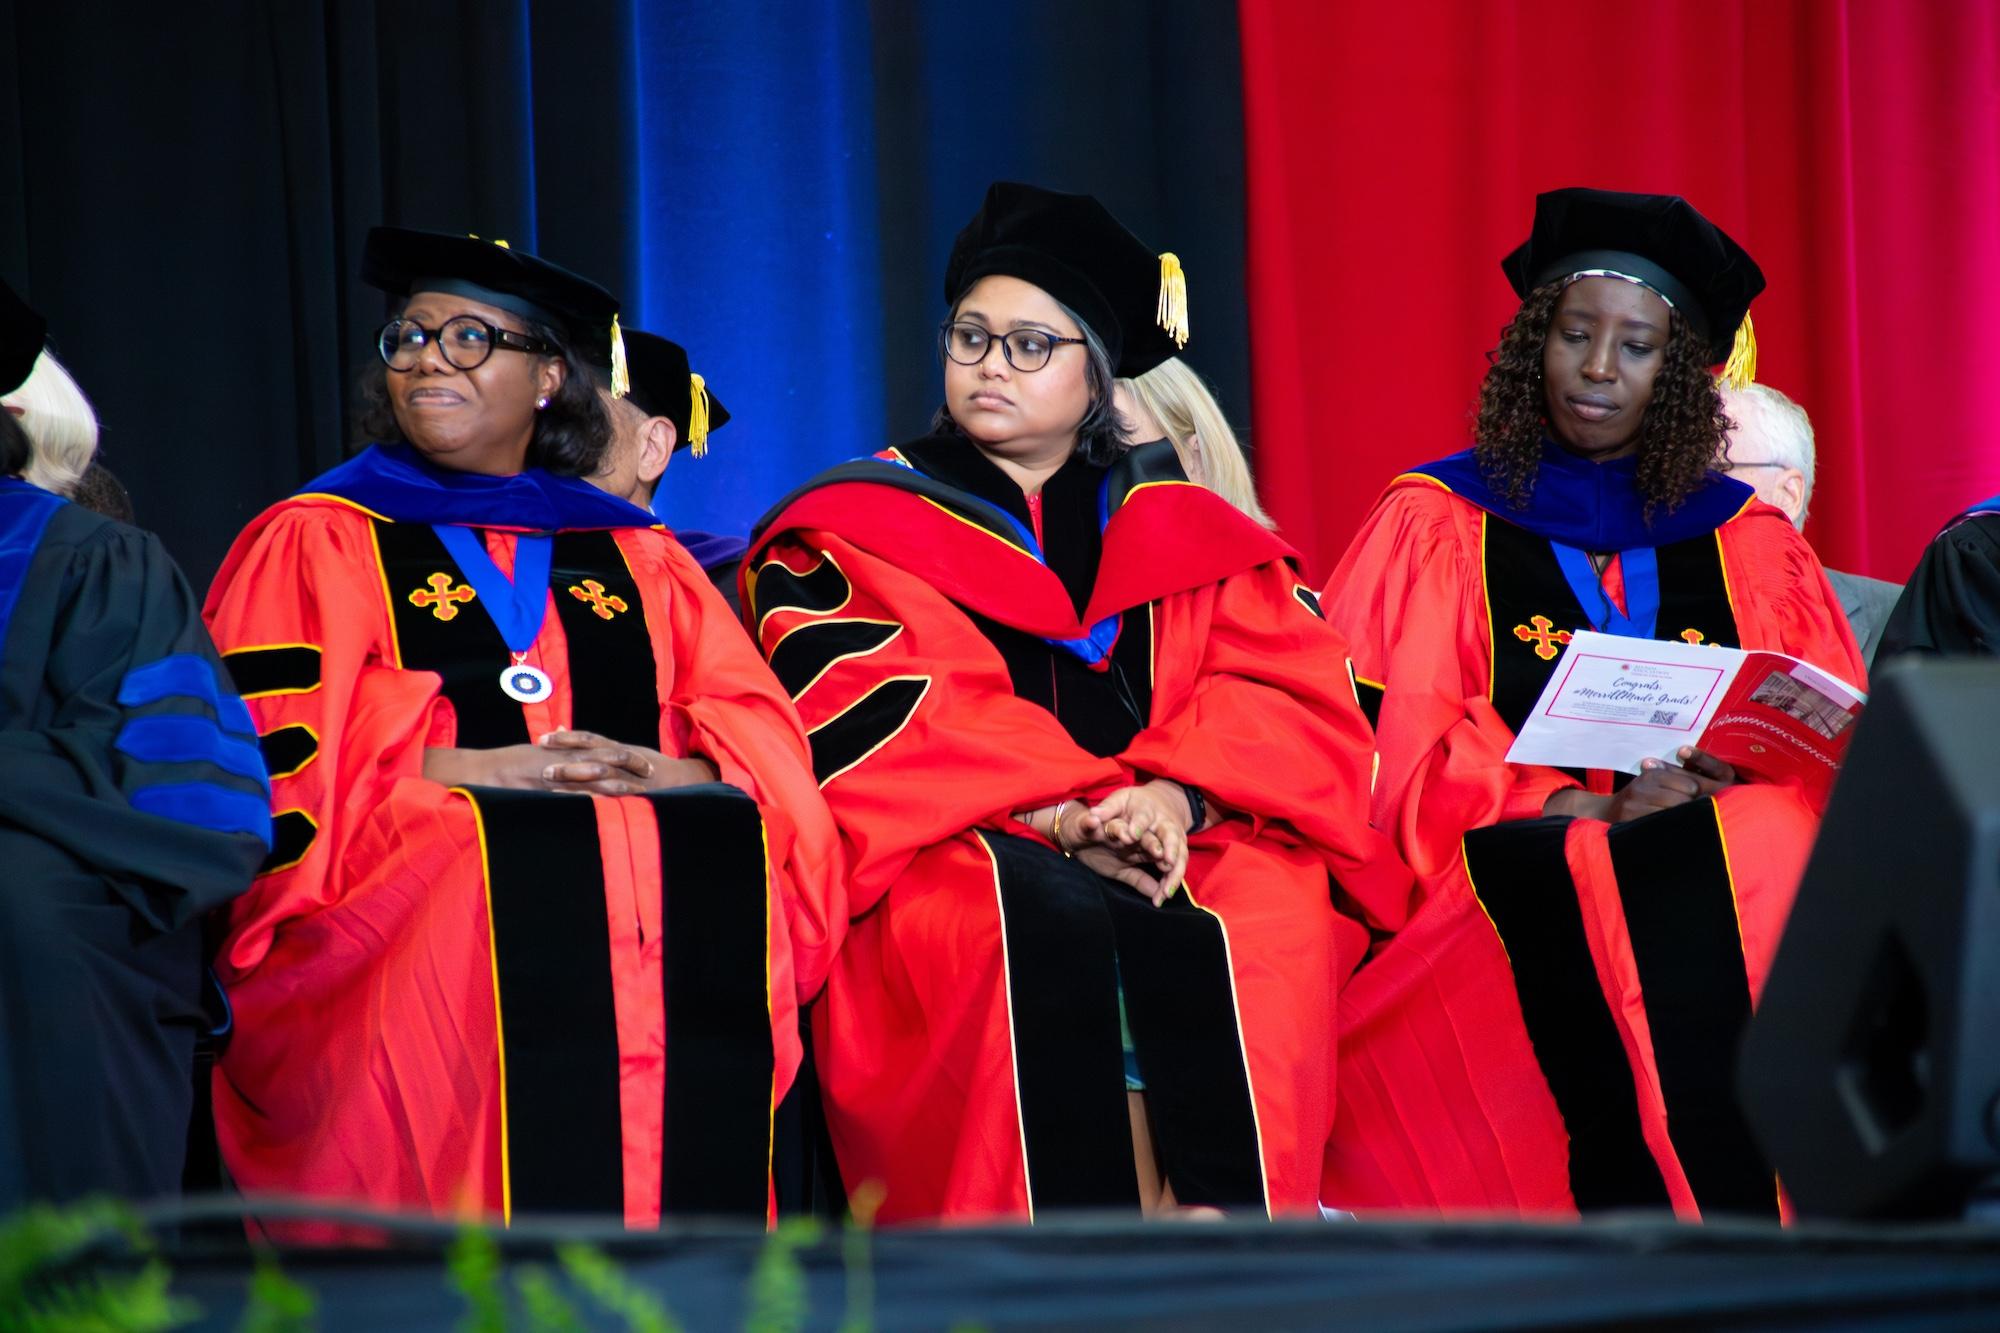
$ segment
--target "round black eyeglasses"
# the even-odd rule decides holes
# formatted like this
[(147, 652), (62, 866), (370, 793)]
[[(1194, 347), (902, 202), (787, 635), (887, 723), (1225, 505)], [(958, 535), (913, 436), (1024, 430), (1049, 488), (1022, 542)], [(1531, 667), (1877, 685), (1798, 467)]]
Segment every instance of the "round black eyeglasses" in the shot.
[(398, 318), (387, 321), (378, 332), (378, 352), (389, 369), (403, 373), (415, 369), (425, 346), (434, 342), (445, 361), (456, 369), (470, 371), (485, 363), (496, 347), (534, 355), (557, 355), (559, 349), (545, 340), (498, 327), (471, 315), (456, 315), (436, 330), (429, 330), (413, 320)]
[(940, 329), (940, 343), (943, 354), (956, 363), (969, 366), (982, 364), (996, 341), (1008, 365), (1019, 372), (1034, 372), (1046, 366), (1059, 346), (1069, 344), (1083, 345), (1086, 340), (1078, 337), (1064, 337), (1036, 328), (1019, 328), (998, 336), (979, 324), (964, 321), (946, 322)]

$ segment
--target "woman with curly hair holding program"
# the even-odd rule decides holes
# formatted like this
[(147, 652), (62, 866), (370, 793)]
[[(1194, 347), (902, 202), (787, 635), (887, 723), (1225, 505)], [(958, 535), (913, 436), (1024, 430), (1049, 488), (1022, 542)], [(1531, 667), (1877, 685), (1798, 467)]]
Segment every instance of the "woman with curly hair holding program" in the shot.
[(1764, 279), (1745, 250), (1679, 198), (1568, 188), (1539, 196), (1532, 235), (1502, 266), (1522, 300), (1482, 386), (1473, 448), (1394, 479), (1338, 568), (1323, 598), (1328, 619), (1351, 643), (1358, 690), (1377, 723), (1380, 761), (1372, 812), (1420, 878), (1410, 918), (1378, 947), (1341, 996), (1338, 1113), (1322, 1192), (1333, 1206), (1542, 1212), (1670, 1206), (1683, 1217), (1777, 1213), (1779, 1192), (1734, 1103), (1735, 1050), (1784, 922), (1820, 813), (1798, 788), (1749, 781), (1692, 747), (1634, 777), (1507, 763), (1508, 749), (1575, 630), (1783, 651), (1860, 684), (1864, 664), (1817, 558), (1781, 512), (1708, 467), (1728, 426), (1711, 366), (1738, 377), (1755, 364), (1746, 312)]

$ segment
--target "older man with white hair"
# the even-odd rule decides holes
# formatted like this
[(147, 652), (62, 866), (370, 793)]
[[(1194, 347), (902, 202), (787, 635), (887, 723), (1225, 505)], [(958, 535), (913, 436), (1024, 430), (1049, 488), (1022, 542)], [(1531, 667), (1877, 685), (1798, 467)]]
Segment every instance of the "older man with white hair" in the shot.
[[(1804, 529), (1815, 481), (1816, 461), (1813, 428), (1805, 410), (1779, 390), (1762, 383), (1752, 383), (1740, 389), (1724, 386), (1721, 392), (1726, 413), (1735, 424), (1724, 443), (1720, 467), (1755, 488), (1759, 498), (1785, 512), (1797, 528)], [(1886, 622), (1902, 590), (1899, 584), (1830, 569), (1825, 571), (1866, 659), (1871, 665)]]

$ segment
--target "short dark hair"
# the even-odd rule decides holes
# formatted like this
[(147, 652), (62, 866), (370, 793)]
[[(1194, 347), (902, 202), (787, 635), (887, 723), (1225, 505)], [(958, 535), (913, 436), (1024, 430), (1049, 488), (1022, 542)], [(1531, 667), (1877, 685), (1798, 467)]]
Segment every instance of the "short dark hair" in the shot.
[[(1067, 306), (1057, 300), (1058, 308), (1078, 326), (1085, 340), (1086, 383), (1090, 398), (1089, 406), (1077, 427), (1077, 450), (1089, 464), (1107, 466), (1131, 447), (1132, 442), (1126, 434), (1123, 420), (1114, 407), (1115, 373), (1107, 347), (1092, 327)], [(941, 404), (933, 416), (932, 433), (964, 435), (964, 431), (950, 414), (948, 405)], [(952, 311), (953, 317), (965, 296), (962, 292)]]
[[(562, 476), (587, 476), (599, 471), (612, 440), (612, 425), (597, 392), (597, 377), (556, 328), (526, 320), (525, 332), (557, 347), (565, 369), (562, 385), (538, 414), (526, 459), (527, 464)], [(395, 416), (387, 388), (388, 368), (378, 356), (371, 356), (359, 379), (356, 396), (356, 444), (408, 442)]]
[(12, 412), (0, 406), (0, 476), (16, 477), (27, 468), (31, 455), (31, 446), (25, 432)]
[(126, 524), (135, 523), (135, 516), (129, 493), (112, 472), (100, 462), (93, 461), (78, 482), (71, 499), (77, 506)]

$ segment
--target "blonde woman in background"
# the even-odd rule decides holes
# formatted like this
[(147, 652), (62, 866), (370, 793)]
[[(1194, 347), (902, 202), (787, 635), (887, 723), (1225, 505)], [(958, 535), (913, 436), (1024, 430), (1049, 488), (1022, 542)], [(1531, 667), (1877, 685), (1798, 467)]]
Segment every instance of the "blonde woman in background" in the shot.
[(0, 398), (0, 403), (18, 420), (31, 447), (30, 458), (22, 479), (65, 498), (73, 498), (79, 483), (90, 466), (98, 445), (98, 424), (93, 409), (79, 386), (51, 351), (41, 351), (28, 378), (18, 388)]
[(1209, 488), (1266, 529), (1276, 526), (1260, 504), (1244, 452), (1206, 381), (1183, 360), (1174, 356), (1135, 378), (1119, 378), (1115, 383), (1114, 404), (1126, 423), (1128, 438), (1141, 442), (1164, 438), (1172, 444), (1189, 479)]

